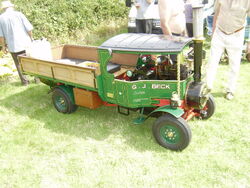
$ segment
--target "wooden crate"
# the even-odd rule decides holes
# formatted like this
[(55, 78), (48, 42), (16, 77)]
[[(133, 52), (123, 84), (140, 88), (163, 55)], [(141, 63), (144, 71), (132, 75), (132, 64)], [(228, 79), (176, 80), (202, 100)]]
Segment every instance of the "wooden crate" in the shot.
[(75, 104), (80, 106), (87, 107), (87, 108), (94, 109), (99, 107), (103, 105), (103, 102), (99, 96), (97, 92), (84, 90), (85, 89), (73, 88), (74, 96), (75, 100)]

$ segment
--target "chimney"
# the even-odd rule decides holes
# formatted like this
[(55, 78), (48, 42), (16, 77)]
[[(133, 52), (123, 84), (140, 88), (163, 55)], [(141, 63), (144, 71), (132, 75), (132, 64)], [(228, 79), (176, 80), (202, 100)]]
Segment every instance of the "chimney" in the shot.
[(197, 5), (193, 5), (193, 27), (194, 39), (193, 37), (194, 45), (194, 82), (196, 83), (201, 82), (201, 70), (203, 53), (202, 52), (204, 38), (203, 35), (203, 5), (201, 4)]

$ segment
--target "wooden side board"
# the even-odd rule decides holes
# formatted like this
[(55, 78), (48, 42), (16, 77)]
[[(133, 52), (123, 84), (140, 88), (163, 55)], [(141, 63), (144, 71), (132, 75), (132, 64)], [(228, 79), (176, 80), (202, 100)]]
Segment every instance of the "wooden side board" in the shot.
[(44, 60), (40, 60), (28, 57), (22, 56), (21, 55), (20, 59), (22, 70), (25, 72), (48, 77), (68, 82), (70, 82), (94, 88), (96, 88), (95, 75), (95, 69), (87, 68), (79, 66), (65, 64), (56, 62), (52, 62)]

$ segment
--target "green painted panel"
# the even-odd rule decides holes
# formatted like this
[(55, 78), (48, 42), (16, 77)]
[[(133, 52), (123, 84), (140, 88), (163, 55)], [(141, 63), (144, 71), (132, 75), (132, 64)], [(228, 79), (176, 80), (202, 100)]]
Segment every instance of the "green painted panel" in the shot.
[(112, 103), (116, 103), (115, 94), (114, 75), (107, 72), (107, 65), (110, 59), (112, 54), (107, 50), (98, 50), (99, 60), (100, 58), (100, 64), (101, 74), (102, 75), (98, 76), (98, 86), (100, 85), (104, 86), (100, 88), (99, 87), (98, 92), (100, 92), (103, 100)]
[[(87, 86), (74, 83), (61, 80), (52, 78), (50, 77), (40, 75), (29, 73), (27, 74), (31, 75), (36, 76), (36, 77), (41, 78), (44, 80), (47, 80), (48, 83), (50, 82), (52, 83), (51, 84), (47, 84), (45, 83), (46, 85), (53, 86), (57, 83), (61, 83), (66, 85), (75, 87), (85, 89), (92, 91), (98, 91), (98, 89), (97, 88), (89, 87)], [(53, 85), (52, 82), (54, 83)]]
[(184, 111), (183, 109), (177, 108), (173, 108), (170, 106), (166, 106), (168, 105), (164, 106), (158, 108), (151, 113), (152, 114), (155, 112), (165, 112), (171, 114), (177, 118), (181, 117), (183, 115)]
[[(105, 49), (98, 49), (98, 53), (100, 61), (101, 74), (97, 76), (97, 82), (99, 95), (101, 96), (102, 100), (112, 103), (131, 108), (146, 107), (151, 107), (158, 102), (153, 99), (171, 99), (173, 92), (177, 92), (178, 82), (177, 80), (151, 80), (129, 81), (120, 80), (114, 78), (114, 75), (107, 72), (107, 65), (112, 56), (112, 51)], [(188, 83), (193, 79), (191, 74), (191, 76), (185, 80), (180, 81), (180, 99), (185, 99), (186, 90)], [(136, 53), (134, 52), (125, 52), (128, 53)], [(117, 53), (120, 51), (114, 51)]]
[(67, 93), (70, 98), (71, 101), (74, 105), (75, 103), (74, 95), (73, 91), (73, 87), (69, 86), (62, 85), (58, 86), (55, 86), (61, 89), (66, 93)]
[[(131, 82), (127, 81), (115, 80), (116, 93), (115, 98), (117, 95), (116, 102), (116, 103), (122, 106), (137, 108), (135, 107), (140, 107), (153, 106), (151, 105), (157, 102), (152, 99), (171, 99), (172, 95), (173, 92), (177, 92), (177, 81), (159, 80), (149, 80), (135, 81)], [(189, 79), (187, 80), (181, 81), (181, 93), (180, 95), (181, 99), (184, 99), (187, 85)]]

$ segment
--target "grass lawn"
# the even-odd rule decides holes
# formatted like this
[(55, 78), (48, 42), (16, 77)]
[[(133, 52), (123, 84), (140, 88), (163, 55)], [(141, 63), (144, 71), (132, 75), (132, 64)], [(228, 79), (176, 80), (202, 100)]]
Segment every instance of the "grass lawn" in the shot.
[(17, 77), (7, 81), (3, 79), (0, 84), (0, 188), (7, 188), (18, 187), (25, 188), (35, 188), (40, 187), (44, 188), (85, 187), (159, 187), (196, 188), (201, 187), (250, 188), (250, 118), (249, 114), (250, 94), (250, 63), (242, 62), (236, 97), (233, 101), (227, 101), (224, 97), (224, 84), (227, 80), (227, 65), (220, 65), (213, 93), (216, 104), (216, 112), (208, 121), (192, 120), (188, 122), (192, 131), (192, 142), (183, 152), (175, 152), (165, 149), (157, 144), (152, 135), (151, 127), (155, 119), (151, 118), (142, 125), (133, 125), (132, 120), (137, 117), (136, 112), (129, 116), (124, 116), (117, 113), (117, 109), (113, 107), (103, 107), (93, 110), (81, 107), (74, 113), (69, 115), (58, 113), (53, 106), (49, 89), (46, 85), (33, 83), (26, 87), (21, 85)]

